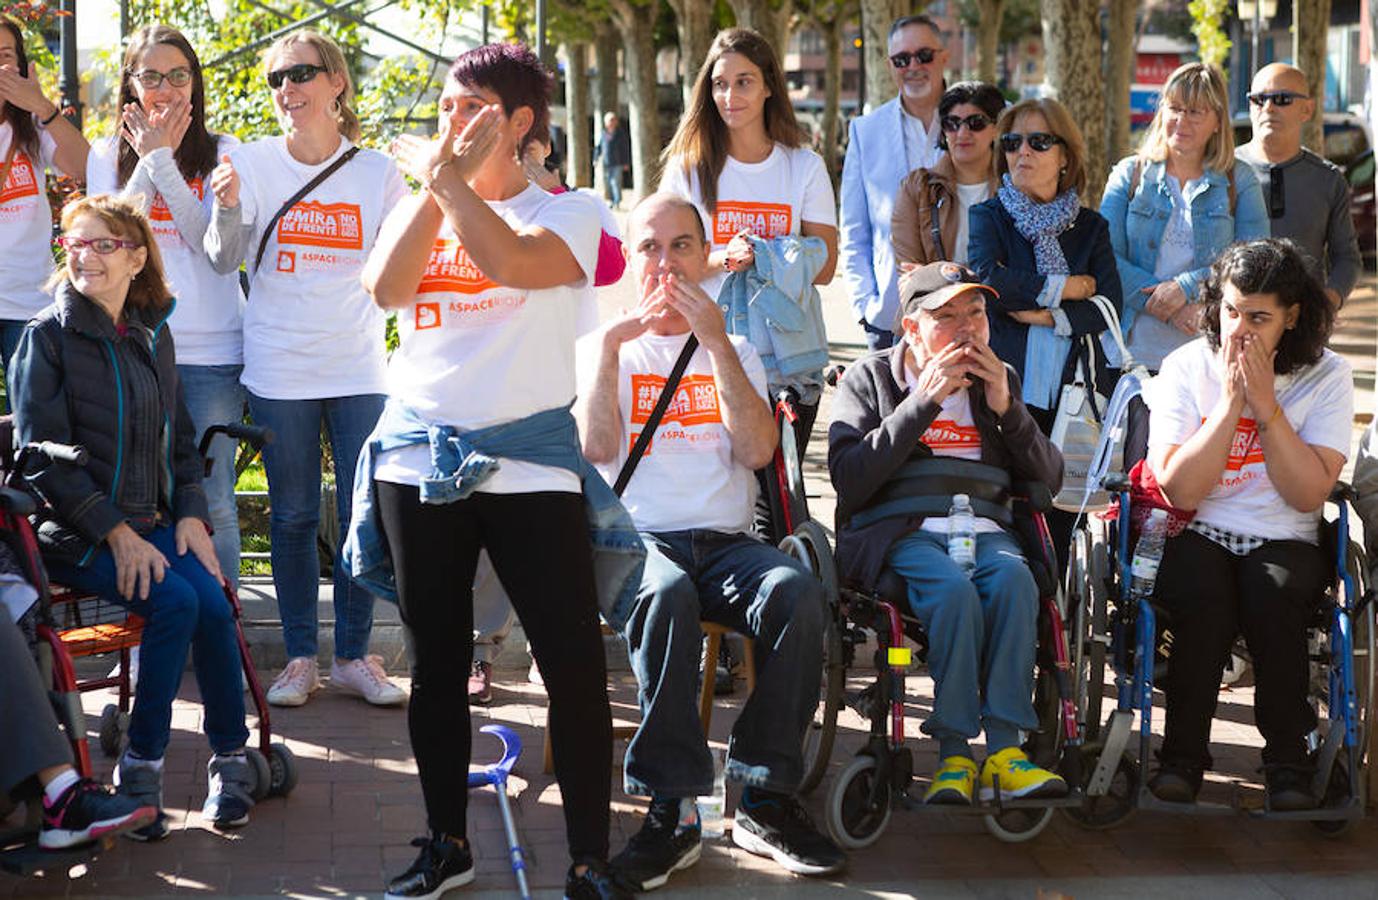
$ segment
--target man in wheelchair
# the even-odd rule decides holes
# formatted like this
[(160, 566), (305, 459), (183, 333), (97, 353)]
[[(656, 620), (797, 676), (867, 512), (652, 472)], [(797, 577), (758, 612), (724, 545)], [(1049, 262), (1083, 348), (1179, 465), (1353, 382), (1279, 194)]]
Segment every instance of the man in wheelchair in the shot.
[(1170, 353), (1149, 392), (1150, 420), (1148, 463), (1167, 503), (1179, 510), (1195, 510), (1191, 523), (1166, 544), (1154, 591), (1155, 600), (1168, 612), (1173, 639), (1167, 669), (1165, 733), (1158, 770), (1148, 785), (1158, 800), (1192, 803), (1212, 760), (1207, 744), (1222, 670), (1236, 636), (1242, 632), (1253, 660), (1256, 682), (1255, 720), (1265, 742), (1263, 754), (1269, 808), (1282, 811), (1315, 807), (1306, 739), (1316, 727), (1316, 713), (1307, 699), (1309, 665), (1306, 630), (1333, 571), (1317, 543), (1320, 514), (1349, 453), (1354, 384), (1349, 363), (1326, 347), (1334, 319), (1333, 308), (1293, 243), (1285, 240), (1262, 240), (1231, 246), (1214, 262), (1202, 292), (1204, 336)]
[(638, 305), (579, 342), (580, 387), (577, 408), (585, 456), (611, 478), (623, 467), (691, 333), (699, 340), (670, 404), (622, 497), (649, 551), (639, 597), (625, 632), (637, 681), (643, 720), (627, 751), (624, 768), (627, 793), (652, 797), (643, 826), (613, 863), (620, 878), (643, 890), (663, 885), (670, 874), (699, 860), (701, 831), (694, 797), (713, 793), (715, 768), (696, 709), (702, 618), (730, 626), (756, 640), (756, 684), (733, 728), (724, 775), (745, 785), (733, 827), (734, 843), (800, 874), (826, 874), (841, 869), (846, 857), (811, 822), (794, 795), (803, 775), (803, 737), (817, 706), (821, 671), (824, 604), (821, 585), (804, 566), (750, 534), (757, 489), (754, 471), (771, 461), (777, 440), (761, 359), (746, 340), (726, 335), (722, 312), (697, 284), (707, 273), (708, 246), (697, 210), (681, 198), (656, 193), (639, 203), (629, 217), (627, 246), (640, 300)]
[[(997, 295), (962, 266), (940, 261), (913, 270), (900, 281), (903, 339), (894, 348), (870, 355), (848, 369), (835, 398), (829, 436), (829, 470), (838, 498), (838, 563), (843, 578), (870, 589), (887, 567), (905, 580), (909, 605), (929, 636), (928, 667), (936, 685), (933, 712), (921, 729), (938, 739), (941, 766), (924, 798), (926, 803), (970, 805), (979, 776), (970, 743), (984, 726), (987, 755), (979, 777), (983, 799), (993, 798), (997, 778), (1002, 797), (1031, 798), (1064, 796), (1069, 787), (1060, 776), (1032, 764), (1021, 747), (1021, 733), (1038, 727), (1033, 701), (1039, 596), (1037, 586), (1013, 533), (1007, 499), (1011, 480), (1042, 482), (1055, 492), (1062, 481), (1062, 456), (1038, 427), (1021, 399), (1020, 378), (991, 351), (987, 302)], [(975, 566), (969, 575), (948, 554), (948, 510), (956, 493), (968, 493), (976, 513)]]

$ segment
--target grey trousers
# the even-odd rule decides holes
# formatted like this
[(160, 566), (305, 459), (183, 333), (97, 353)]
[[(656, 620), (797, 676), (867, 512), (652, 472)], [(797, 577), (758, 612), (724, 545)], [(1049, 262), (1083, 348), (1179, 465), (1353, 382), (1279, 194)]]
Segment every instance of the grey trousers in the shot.
[(0, 736), (0, 791), (10, 794), (41, 770), (59, 765), (72, 763), (71, 749), (58, 724), (30, 650), (22, 633), (9, 616), (0, 611)]
[(474, 658), (476, 662), (494, 663), (500, 651), (502, 644), (512, 629), (516, 619), (515, 612), (507, 595), (493, 568), (488, 552), (485, 548), (480, 554), (473, 584), (474, 627)]

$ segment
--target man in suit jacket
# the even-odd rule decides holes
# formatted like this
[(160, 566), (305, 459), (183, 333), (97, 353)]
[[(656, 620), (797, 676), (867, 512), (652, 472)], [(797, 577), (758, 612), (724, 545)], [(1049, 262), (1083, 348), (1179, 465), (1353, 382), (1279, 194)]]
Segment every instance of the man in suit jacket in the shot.
[(899, 17), (890, 28), (888, 42), (891, 70), (900, 95), (872, 112), (852, 120), (842, 177), (840, 253), (844, 275), (855, 314), (865, 330), (871, 350), (892, 346), (899, 309), (896, 281), (896, 264), (891, 239), (891, 214), (901, 181), (912, 169), (932, 167), (944, 154), (938, 146), (939, 128), (937, 110), (944, 88), (943, 74), (948, 58), (941, 30), (930, 17), (919, 15)]

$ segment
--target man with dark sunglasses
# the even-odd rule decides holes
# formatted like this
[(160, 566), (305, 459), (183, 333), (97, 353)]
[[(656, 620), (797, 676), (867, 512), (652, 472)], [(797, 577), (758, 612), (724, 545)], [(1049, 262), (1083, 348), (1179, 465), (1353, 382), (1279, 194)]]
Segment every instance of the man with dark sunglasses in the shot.
[(1253, 79), (1248, 97), (1253, 131), (1252, 141), (1236, 149), (1237, 158), (1251, 165), (1258, 177), (1269, 213), (1272, 237), (1291, 238), (1309, 257), (1325, 285), (1327, 294), (1337, 307), (1343, 303), (1357, 281), (1362, 263), (1351, 217), (1349, 185), (1339, 168), (1301, 145), (1303, 125), (1316, 114), (1316, 102), (1310, 95), (1306, 74), (1293, 66), (1275, 63), (1263, 67)]
[(936, 22), (927, 16), (915, 15), (898, 18), (890, 27), (888, 41), (889, 69), (899, 95), (870, 113), (852, 120), (842, 178), (840, 260), (853, 308), (872, 349), (891, 347), (899, 309), (896, 262), (891, 240), (891, 216), (901, 180), (913, 169), (934, 167), (945, 154), (939, 143), (941, 131), (937, 109), (945, 88), (943, 74), (949, 58), (943, 35)]

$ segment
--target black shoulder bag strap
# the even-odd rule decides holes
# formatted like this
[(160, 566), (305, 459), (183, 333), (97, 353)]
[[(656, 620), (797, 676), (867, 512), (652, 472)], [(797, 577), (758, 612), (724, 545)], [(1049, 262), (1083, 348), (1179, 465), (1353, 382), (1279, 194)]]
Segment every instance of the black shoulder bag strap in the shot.
[(691, 333), (673, 367), (658, 399), (620, 471), (613, 487), (615, 494), (620, 497), (622, 495), (673, 397), (684, 372), (698, 346), (697, 336)]
[(268, 222), (263, 232), (257, 252), (253, 272), (249, 273), (250, 277), (258, 271), (269, 239), (279, 219), (297, 203), (309, 194), (361, 151), (359, 146), (353, 146), (342, 154), (332, 163), (316, 175), (282, 205)]

